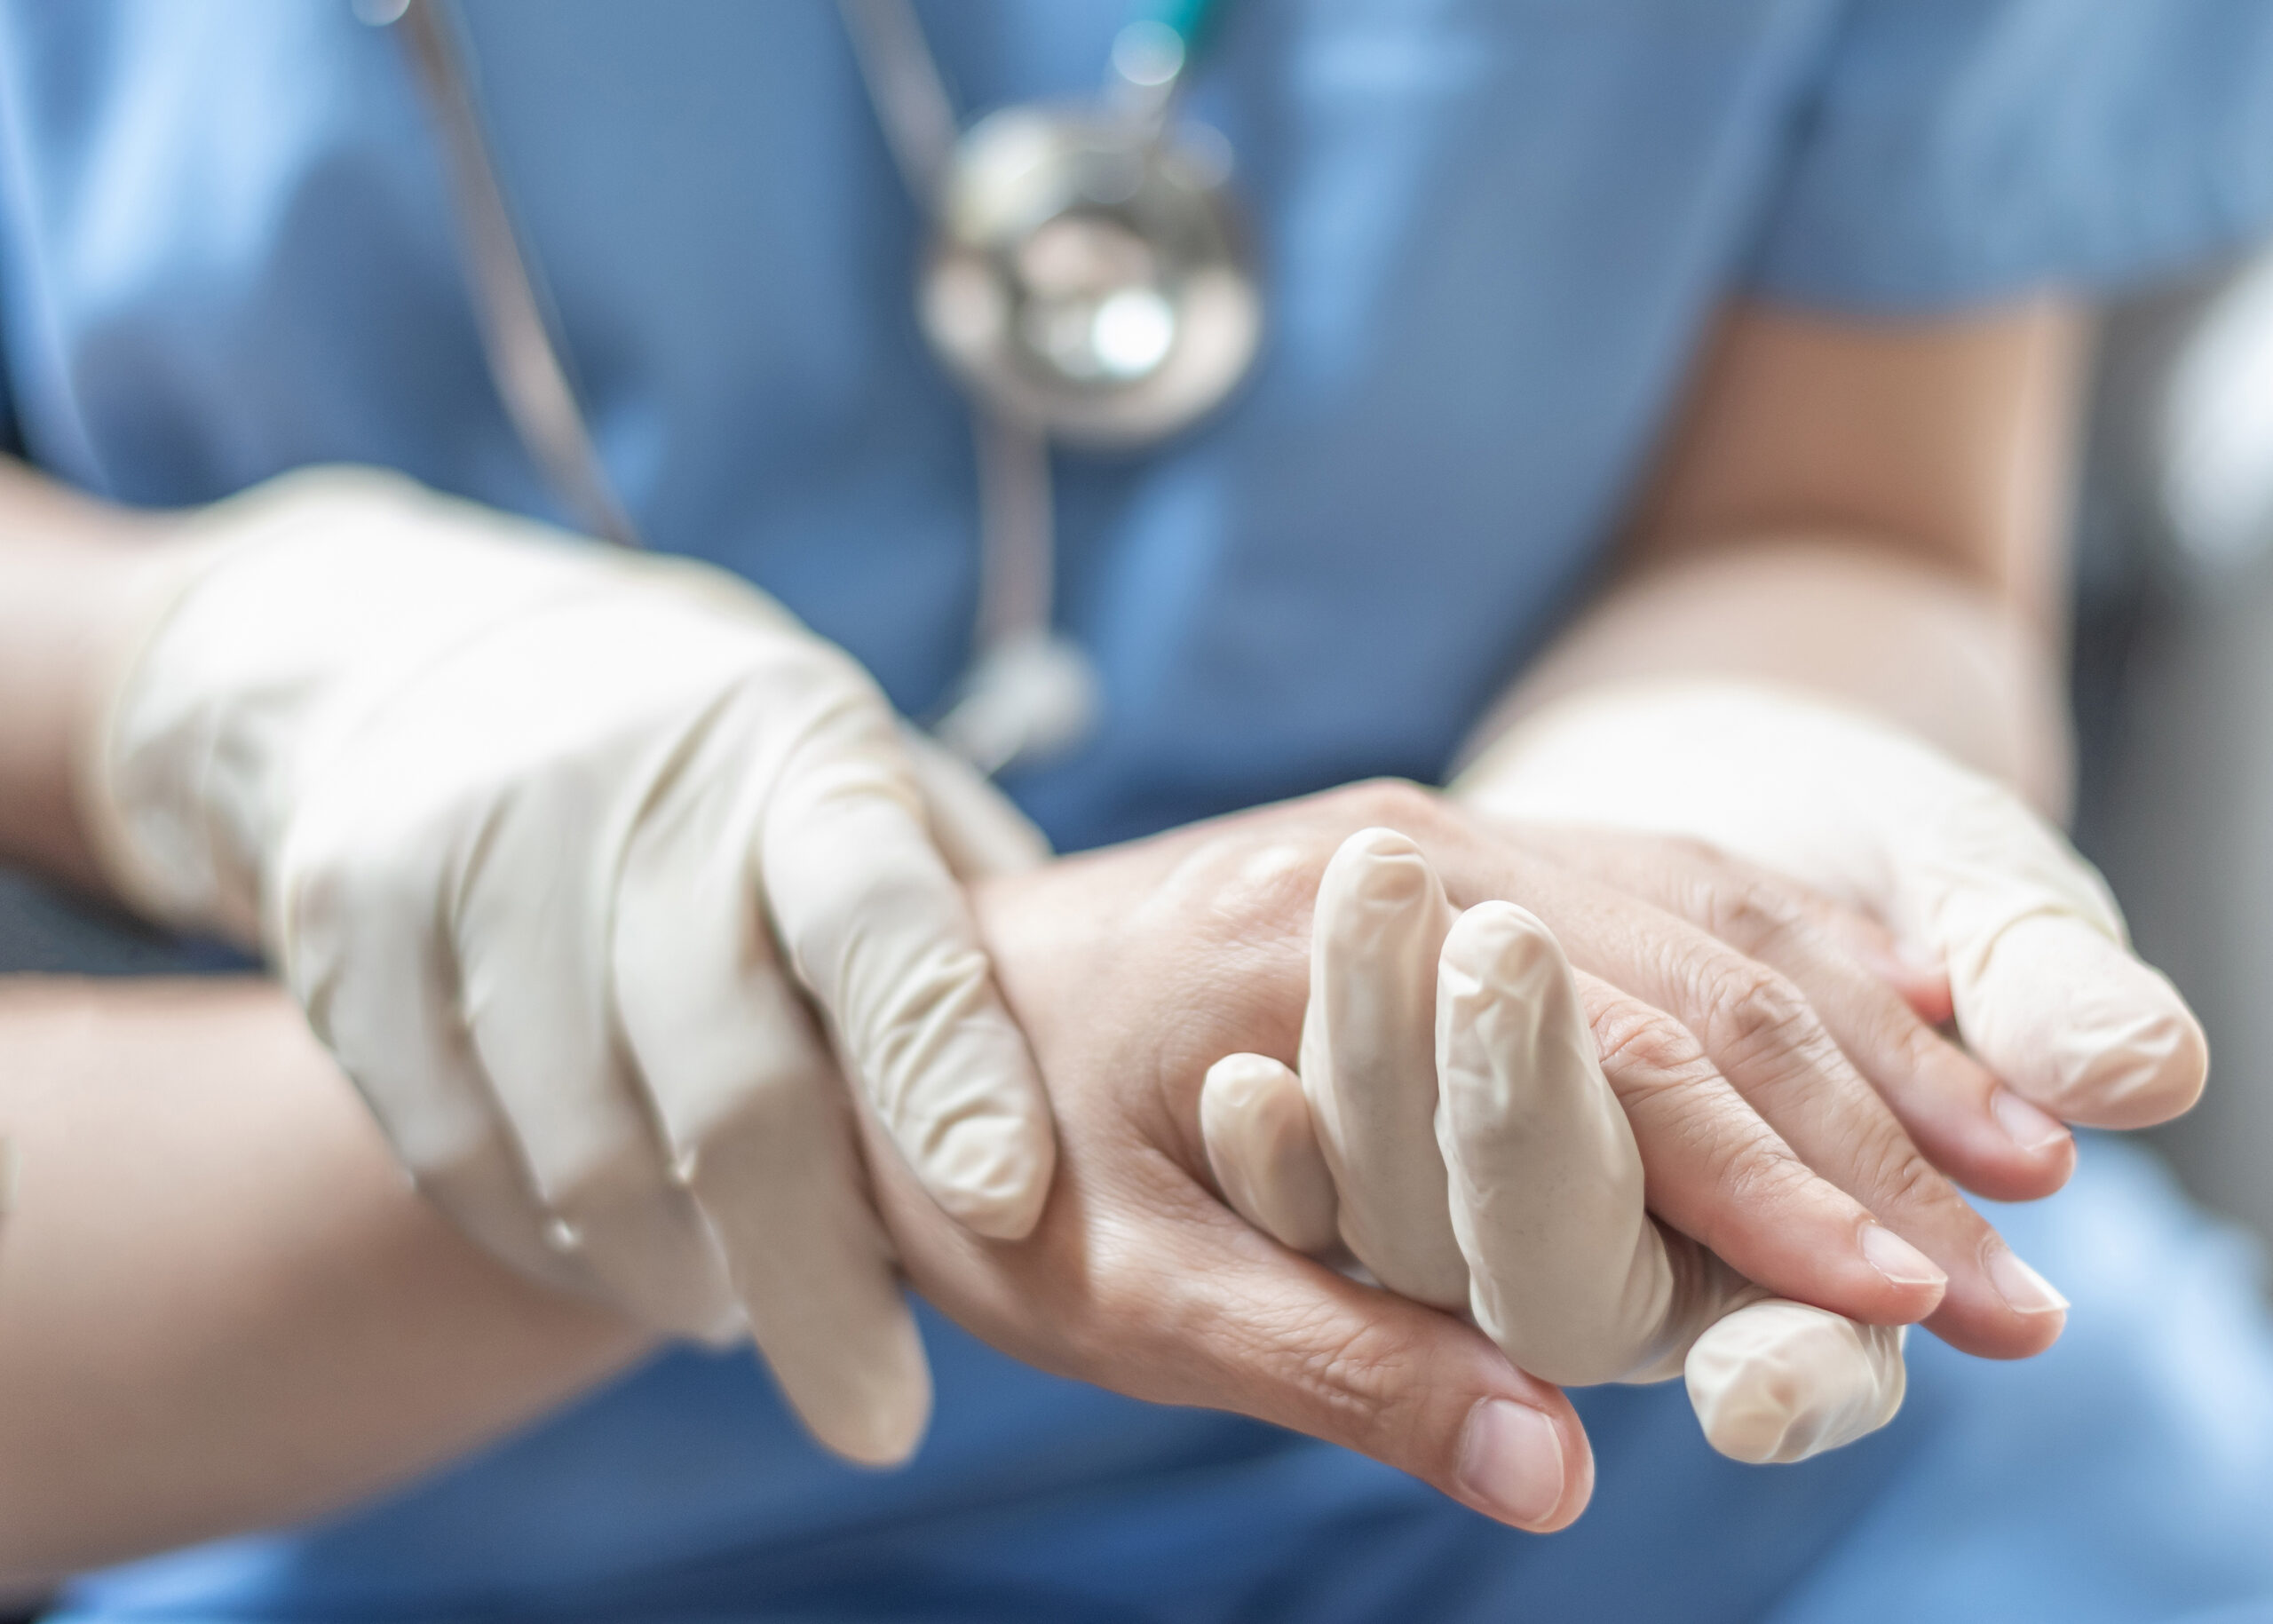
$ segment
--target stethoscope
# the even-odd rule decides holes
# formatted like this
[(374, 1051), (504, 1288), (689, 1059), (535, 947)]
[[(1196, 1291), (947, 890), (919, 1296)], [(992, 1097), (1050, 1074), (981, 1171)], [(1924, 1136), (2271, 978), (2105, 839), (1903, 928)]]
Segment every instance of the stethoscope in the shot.
[[(1156, 443), (1219, 406), (1249, 369), (1261, 333), (1261, 300), (1247, 244), (1227, 194), (1228, 147), (1215, 132), (1171, 119), (1177, 91), (1206, 32), (1211, 0), (1164, 0), (1115, 36), (1104, 93), (1086, 102), (1015, 105), (962, 130), (910, 0), (838, 0), (867, 91), (910, 194), (927, 215), (931, 237), (917, 274), (917, 313), (927, 340), (972, 402), (978, 461), (982, 562), (974, 657), (933, 732), (986, 773), (1066, 750), (1090, 734), (1100, 709), (1097, 680), (1087, 654), (1052, 625), (1055, 556), (1049, 444), (1129, 448)], [(400, 25), (442, 132), (487, 367), (517, 432), (561, 501), (595, 535), (630, 547), (642, 543), (598, 456), (500, 187), (447, 0), (354, 0), (366, 22)]]

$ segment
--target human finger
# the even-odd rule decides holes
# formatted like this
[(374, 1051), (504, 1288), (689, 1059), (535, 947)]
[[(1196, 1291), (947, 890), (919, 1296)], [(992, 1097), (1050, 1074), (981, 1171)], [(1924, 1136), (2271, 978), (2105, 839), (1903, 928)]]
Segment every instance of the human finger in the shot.
[(1437, 956), (1455, 915), (1433, 869), (1409, 837), (1387, 828), (1367, 828), (1348, 836), (1329, 861), (1319, 884), (1312, 933), (1310, 996), (1305, 1014), (1299, 1071), (1337, 1198), (1342, 1238), (1384, 1287), (1438, 1307), (1464, 1308), (1469, 1299), (1469, 1267), (1454, 1234), (1437, 1134), (1437, 1077), (1434, 1042)]
[(1806, 1304), (1770, 1297), (1737, 1308), (1704, 1332), (1690, 1349), (1683, 1372), (1693, 1409), (1712, 1446), (1730, 1458), (1754, 1464), (1793, 1462), (1849, 1443), (1889, 1423), (1898, 1411), (1907, 1385), (1903, 1345), (1907, 1327), (1865, 1325)]
[(1414, 1476), (1487, 1516), (1537, 1533), (1561, 1528), (1579, 1516), (1592, 1492), (1593, 1465), (1581, 1423), (1561, 1391), (1516, 1369), (1476, 1328), (1446, 1314), (1347, 1278), (1260, 1233), (1162, 1157), (1129, 1159), (1117, 1133), (1090, 1139), (1070, 1129), (1058, 1189), (1036, 1235), (1017, 1247), (988, 1247), (942, 1221), (899, 1165), (878, 1165), (878, 1198), (916, 1287), (989, 1342), (1029, 1362), (1148, 1401), (1231, 1410), (1350, 1449)]
[(869, 1204), (846, 1093), (823, 1039), (777, 961), (758, 903), (753, 851), (730, 777), (694, 761), (649, 804), (627, 844), (614, 915), (612, 981), (624, 1036), (669, 1145), (675, 1169), (716, 1234), (751, 1335), (789, 1405), (823, 1446), (861, 1464), (894, 1465), (912, 1454), (927, 1425), (932, 1390), (919, 1334), (896, 1279), (887, 1237)]
[(758, 844), (765, 894), (775, 928), (801, 980), (828, 1015), (848, 1066), (902, 1153), (944, 1210), (976, 1232), (997, 1239), (1016, 1239), (1031, 1232), (1048, 1196), (1056, 1155), (1051, 1113), (1024, 1037), (1003, 1006), (962, 891), (934, 842), (887, 719), (840, 709), (819, 721), (785, 764), (764, 816)]
[(1808, 1167), (1717, 1070), (1683, 1023), (1584, 970), (1573, 974), (1604, 1071), (1627, 1114), (1643, 1162), (1647, 1207), (1671, 1226), (1693, 1238), (1743, 1275), (1772, 1291), (1873, 1323), (1905, 1323), (1922, 1319), (1940, 1303), (1947, 1279), (1939, 1268), (1874, 1218), (1868, 1208)]
[[(2039, 1351), (2059, 1335), (2065, 1303), (1996, 1238), (1995, 1232), (1921, 1153), (1883, 1101), (1855, 1069), (1800, 989), (1778, 971), (1639, 898), (1621, 896), (1608, 905), (1613, 916), (1590, 933), (1591, 969), (1675, 1018), (1697, 1038), (1707, 1060), (1802, 1165), (1858, 1200), (1878, 1222), (1861, 1232), (1889, 1287), (1933, 1297), (1932, 1328), (1953, 1345), (1983, 1357), (2021, 1358)], [(1915, 1316), (1822, 1298), (1746, 1264), (1707, 1240), (1743, 1273), (1775, 1291), (1876, 1323), (1897, 1323)], [(1675, 1226), (1707, 1239), (1679, 1218)]]
[(1186, 1272), (1196, 1298), (1178, 1318), (1194, 1337), (1208, 1390), (1230, 1395), (1245, 1412), (1380, 1460), (1503, 1522), (1540, 1533), (1560, 1528), (1576, 1517), (1591, 1494), (1593, 1466), (1581, 1423), (1560, 1390), (1517, 1369), (1477, 1330), (1443, 1313), (1351, 1280), (1249, 1234), (1244, 1244), (1224, 1247), (1206, 1269)]
[[(1707, 847), (1610, 832), (1544, 834), (1559, 858), (1587, 862), (1589, 872), (1681, 917), (1792, 979), (1839, 1047), (1892, 1111), (1920, 1152), (1937, 1168), (1992, 1199), (2017, 1201), (2047, 1195), (2065, 1182), (2075, 1162), (2072, 1138), (2059, 1122), (2004, 1086), (1987, 1067), (1930, 1028), (1918, 1014), (1919, 1001), (1888, 982), (1886, 965), (1897, 958), (1885, 928), (1801, 886)], [(1874, 968), (1857, 960), (1857, 945), (1876, 937), (1883, 962)]]
[(2125, 1129), (2174, 1116), (2199, 1097), (2208, 1059), (2198, 1026), (2168, 982), (2129, 955), (2119, 914), (2103, 881), (2054, 828), (2008, 789), (1884, 721), (1803, 696), (1745, 684), (1687, 684), (1594, 696), (1501, 740), (1495, 764), (1469, 770), (1478, 792), (1501, 813), (1684, 830), (1876, 910), (1901, 939), (1944, 961), (1960, 1029), (1973, 1050), (2014, 1089), (2064, 1120)]
[[(1461, 916), (1445, 944), (1438, 982), (1437, 1037), (1443, 1106), (1438, 1121), (1453, 1193), (1454, 1223), (1475, 1277), (1476, 1320), (1521, 1368), (1566, 1383), (1661, 1379), (1686, 1368), (1692, 1403), (1710, 1441), (1725, 1454), (1757, 1462), (1797, 1460), (1851, 1440), (1890, 1420), (1902, 1393), (1898, 1333), (1771, 1299), (1683, 1237), (1667, 1237), (1643, 1215), (1641, 1163), (1621, 1110), (1599, 1069), (1569, 975), (1543, 926), (1513, 904), (1485, 904)], [(1320, 1201), (1311, 1222), (1317, 1243), (1331, 1239), (1333, 1189), (1295, 1074), (1277, 1060), (1245, 1054), (1211, 1067), (1200, 1105), (1209, 1159), (1234, 1210), (1297, 1250), (1311, 1250), (1273, 1210), (1290, 1190), (1314, 1191)]]
[(1331, 1174), (1313, 1128), (1311, 1109), (1299, 1077), (1283, 1063), (1263, 1055), (1242, 1053), (1225, 1057), (1211, 1066), (1200, 1091), (1200, 1119), (1208, 1164), (1226, 1200), (1243, 1218), (1291, 1249), (1314, 1257), (1330, 1251), (1338, 1242), (1337, 1200)]
[[(1770, 1289), (1873, 1323), (1904, 1323), (1935, 1311), (1935, 1330), (1969, 1352), (2022, 1358), (2057, 1337), (2065, 1302), (2012, 1253), (1909, 1145), (1884, 1105), (1861, 1080), (1787, 980), (1674, 915), (1526, 848), (1517, 829), (1464, 827), (1430, 796), (1388, 785), (1367, 794), (1428, 836), (1430, 853), (1455, 902), (1519, 897), (1545, 922), (1577, 966), (1633, 994), (1631, 1004), (1601, 1003), (1582, 982), (1606, 1072), (1632, 1114), (1633, 1097), (1661, 1095), (1651, 1117), (1656, 1137), (1634, 1122), (1650, 1177), (1651, 1209)], [(1954, 1278), (1961, 1283), (1947, 1314), (1938, 1311)], [(1769, 1216), (1788, 1208), (1794, 1223), (1781, 1225)]]

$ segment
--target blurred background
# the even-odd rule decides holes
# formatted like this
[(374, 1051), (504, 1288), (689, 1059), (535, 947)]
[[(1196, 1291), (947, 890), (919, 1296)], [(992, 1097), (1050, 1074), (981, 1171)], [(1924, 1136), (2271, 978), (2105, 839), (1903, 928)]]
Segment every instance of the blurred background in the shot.
[(2198, 1198), (2273, 1239), (2273, 250), (2116, 309), (2103, 335), (2079, 515), (2074, 690), (2080, 749), (2077, 840), (2113, 883), (2143, 955), (2172, 975), (2206, 1022), (2213, 1054), (2210, 1088), (2200, 1107), (2154, 1136)]
[[(2210, 1090), (2201, 1107), (2155, 1137), (2198, 1198), (2273, 1240), (2273, 250), (2112, 309), (2100, 346), (2082, 488), (2079, 493), (2074, 692), (2079, 746), (2077, 840), (2111, 879), (2146, 957), (2170, 972), (2206, 1021), (2214, 1057)], [(0, 870), (0, 970), (138, 974), (226, 968), (226, 954), (179, 944)]]

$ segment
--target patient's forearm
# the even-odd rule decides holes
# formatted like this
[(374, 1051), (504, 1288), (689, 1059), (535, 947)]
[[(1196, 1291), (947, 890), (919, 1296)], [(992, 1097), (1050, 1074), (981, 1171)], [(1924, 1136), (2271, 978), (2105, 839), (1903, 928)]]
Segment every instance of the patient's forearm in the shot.
[(376, 1129), (281, 992), (265, 983), (91, 983), (0, 979), (0, 1133), (14, 1142), (19, 1168), (14, 1213), (0, 1223), (0, 1588), (224, 1532), (318, 1513), (452, 1457), (556, 1404), (638, 1354), (644, 1338), (620, 1319), (530, 1287), (471, 1247), (408, 1189)]
[(1476, 734), (1479, 742), (1553, 698), (1611, 682), (1692, 676), (1746, 677), (1802, 687), (1887, 717), (2055, 812), (2064, 804), (2069, 768), (2056, 652), (2047, 631), (1986, 588), (1864, 542), (1827, 537), (1778, 539), (1725, 548), (1623, 579), (1546, 654)]

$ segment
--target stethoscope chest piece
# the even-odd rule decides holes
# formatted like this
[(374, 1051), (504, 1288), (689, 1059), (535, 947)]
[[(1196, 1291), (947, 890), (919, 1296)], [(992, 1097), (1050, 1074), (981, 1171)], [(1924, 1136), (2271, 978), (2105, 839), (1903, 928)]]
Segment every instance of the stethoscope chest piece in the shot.
[(1262, 305), (1246, 247), (1224, 194), (1227, 148), (1192, 126), (1165, 133), (1091, 106), (1019, 106), (992, 115), (962, 134), (943, 176), (934, 235), (921, 276), (919, 307), (923, 330), (946, 365), (989, 409), (1060, 442), (1107, 447), (1145, 444), (1176, 432), (1220, 404), (1247, 371), (1259, 339)]

